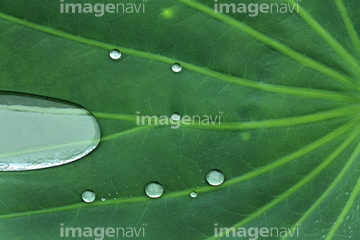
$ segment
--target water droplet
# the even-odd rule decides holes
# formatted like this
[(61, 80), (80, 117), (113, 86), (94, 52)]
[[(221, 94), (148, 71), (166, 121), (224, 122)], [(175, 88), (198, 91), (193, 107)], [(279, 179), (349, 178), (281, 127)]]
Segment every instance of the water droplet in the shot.
[(198, 194), (196, 193), (198, 192), (192, 191), (190, 194), (190, 195), (192, 198), (196, 198)]
[(178, 113), (174, 113), (171, 117), (171, 119), (175, 121), (179, 121), (181, 118), (181, 117)]
[(110, 52), (109, 56), (111, 56), (109, 57), (115, 60), (117, 60), (121, 58), (121, 53), (118, 49), (114, 49)]
[(182, 70), (182, 66), (178, 63), (176, 63), (172, 65), (172, 71), (178, 73), (176, 72), (180, 72)]
[(100, 201), (105, 201), (107, 199), (104, 197), (100, 199), (102, 200)]
[(96, 148), (100, 140), (100, 128), (94, 116), (87, 110), (79, 106), (69, 102), (34, 95), (13, 93), (9, 92), (0, 92), (0, 117), (1, 121), (0, 128), (0, 171), (21, 171), (39, 169), (62, 165), (84, 157)]
[(89, 203), (94, 201), (95, 199), (95, 193), (89, 190), (86, 191), (82, 193), (82, 197), (83, 201)]
[(146, 195), (147, 195), (151, 198), (158, 198), (163, 195), (164, 190), (161, 184), (160, 184), (156, 182), (151, 182), (153, 183), (150, 183), (146, 186), (145, 191)]
[(212, 170), (206, 175), (206, 179), (209, 184), (215, 186), (221, 185), (224, 181), (224, 177), (223, 173), (218, 170)]

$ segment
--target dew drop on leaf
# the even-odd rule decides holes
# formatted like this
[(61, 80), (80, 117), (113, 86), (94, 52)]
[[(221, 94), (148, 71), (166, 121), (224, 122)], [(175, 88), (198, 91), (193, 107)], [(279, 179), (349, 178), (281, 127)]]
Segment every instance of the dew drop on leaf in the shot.
[(224, 181), (224, 175), (221, 171), (217, 170), (212, 170), (206, 175), (206, 179), (209, 184), (213, 186), (217, 186), (222, 184)]
[(190, 197), (195, 198), (196, 198), (198, 194), (196, 193), (198, 192), (193, 191), (190, 193)]
[(92, 191), (88, 190), (82, 193), (82, 197), (83, 201), (89, 203), (94, 201), (95, 199), (95, 193)]
[(151, 198), (158, 198), (163, 195), (164, 190), (161, 184), (160, 184), (156, 182), (151, 182), (146, 186), (145, 191), (146, 195), (150, 197)]
[(107, 199), (104, 197), (100, 199), (102, 200), (100, 201), (105, 201)]
[(109, 57), (115, 60), (117, 60), (121, 58), (121, 53), (118, 49), (114, 49), (110, 52), (109, 56), (111, 56)]
[(176, 63), (172, 65), (172, 71), (178, 73), (176, 72), (180, 72), (182, 70), (182, 66), (178, 63)]
[(1, 121), (0, 128), (0, 171), (22, 171), (46, 168), (62, 165), (79, 159), (85, 156), (94, 150), (100, 142), (101, 135), (99, 126), (94, 116), (87, 110), (75, 104), (65, 101), (33, 95), (8, 92), (0, 92), (0, 117)]
[(174, 113), (171, 117), (171, 119), (175, 121), (179, 121), (181, 117), (178, 113)]

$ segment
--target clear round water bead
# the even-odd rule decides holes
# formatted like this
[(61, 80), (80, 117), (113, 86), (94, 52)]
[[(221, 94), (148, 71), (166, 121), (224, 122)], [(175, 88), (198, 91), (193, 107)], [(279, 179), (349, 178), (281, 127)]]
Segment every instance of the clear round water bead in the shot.
[(176, 63), (172, 65), (172, 71), (176, 73), (180, 72), (182, 70), (182, 66), (178, 63)]
[(156, 182), (151, 182), (153, 183), (150, 183), (146, 186), (145, 191), (146, 195), (150, 197), (151, 198), (157, 198), (161, 197), (164, 192), (164, 189), (161, 184), (160, 184)]
[(206, 179), (209, 184), (213, 186), (217, 186), (222, 184), (224, 181), (224, 175), (221, 171), (217, 170), (212, 170), (206, 175)]
[(121, 52), (117, 49), (113, 49), (109, 54), (110, 58), (115, 59), (113, 60), (117, 60), (121, 58)]
[(94, 201), (95, 200), (95, 196), (96, 196), (94, 192), (89, 190), (86, 191), (82, 193), (82, 197), (83, 201), (89, 203)]

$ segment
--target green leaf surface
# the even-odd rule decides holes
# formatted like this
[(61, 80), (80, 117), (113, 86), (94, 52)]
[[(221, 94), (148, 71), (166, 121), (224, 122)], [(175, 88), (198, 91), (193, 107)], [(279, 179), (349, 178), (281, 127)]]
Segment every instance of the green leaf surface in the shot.
[[(23, 172), (0, 172), (0, 239), (67, 239), (60, 236), (61, 227), (133, 227), (145, 229), (145, 236), (133, 239), (249, 239), (249, 237), (216, 237), (214, 226), (241, 228), (283, 227), (298, 231), (299, 236), (271, 237), (262, 239), (343, 240), (360, 239), (360, 174), (359, 143), (360, 41), (360, 2), (347, 0), (301, 1), (298, 13), (259, 13), (255, 18), (246, 13), (214, 13), (214, 1), (172, 0), (120, 1), (126, 3), (145, 4), (145, 13), (106, 13), (100, 17), (90, 14), (60, 13), (60, 2), (40, 0), (0, 0), (0, 90), (34, 94), (69, 101), (88, 109), (98, 120), (102, 134), (100, 145), (89, 155), (75, 162), (57, 167)], [(137, 111), (143, 115), (170, 116), (175, 112), (181, 115), (221, 116), (221, 125), (182, 125), (178, 128), (150, 125), (138, 126), (135, 121)], [(145, 185), (153, 181), (161, 183), (165, 190), (164, 195), (157, 199), (148, 198), (144, 192)], [(219, 169), (225, 176), (225, 183), (215, 187), (207, 184), (205, 176), (211, 169)], [(90, 204), (82, 202), (81, 195), (86, 189), (96, 192), (96, 200)], [(120, 49), (122, 58), (115, 61), (108, 56), (111, 49)], [(180, 63), (183, 68), (178, 74), (170, 70), (173, 63)], [(276, 3), (298, 4), (293, 0), (272, 0)], [(199, 195), (193, 199), (188, 195), (195, 190)], [(251, 2), (260, 4), (267, 1), (254, 0)]]

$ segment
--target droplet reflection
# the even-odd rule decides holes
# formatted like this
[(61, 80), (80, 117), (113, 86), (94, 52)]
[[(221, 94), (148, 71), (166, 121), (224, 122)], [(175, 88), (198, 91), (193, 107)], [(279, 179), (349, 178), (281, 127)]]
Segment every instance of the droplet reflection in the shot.
[(161, 197), (164, 191), (164, 189), (161, 184), (160, 184), (156, 182), (151, 182), (153, 183), (150, 183), (146, 186), (145, 191), (146, 195), (150, 197), (151, 198), (157, 198)]
[(218, 170), (212, 170), (206, 175), (206, 179), (209, 184), (213, 186), (217, 186), (222, 184), (224, 181), (224, 174)]
[(176, 63), (172, 65), (172, 71), (177, 73), (181, 71), (182, 70), (182, 66), (178, 63)]
[(0, 171), (22, 171), (46, 168), (57, 166), (72, 162), (85, 156), (96, 148), (100, 141), (100, 128), (94, 116), (87, 110), (75, 104), (61, 100), (26, 94), (7, 92), (0, 92)]
[(196, 198), (198, 194), (196, 193), (198, 192), (193, 191), (190, 193), (190, 197), (195, 198)]
[(115, 60), (117, 60), (121, 58), (121, 52), (117, 49), (115, 49), (111, 51), (109, 55), (110, 57), (111, 58)]
[(95, 193), (92, 191), (88, 190), (82, 193), (82, 197), (83, 201), (89, 203), (94, 201), (95, 199)]
[(181, 118), (181, 117), (178, 113), (174, 113), (171, 117), (171, 119), (175, 121), (179, 121)]

